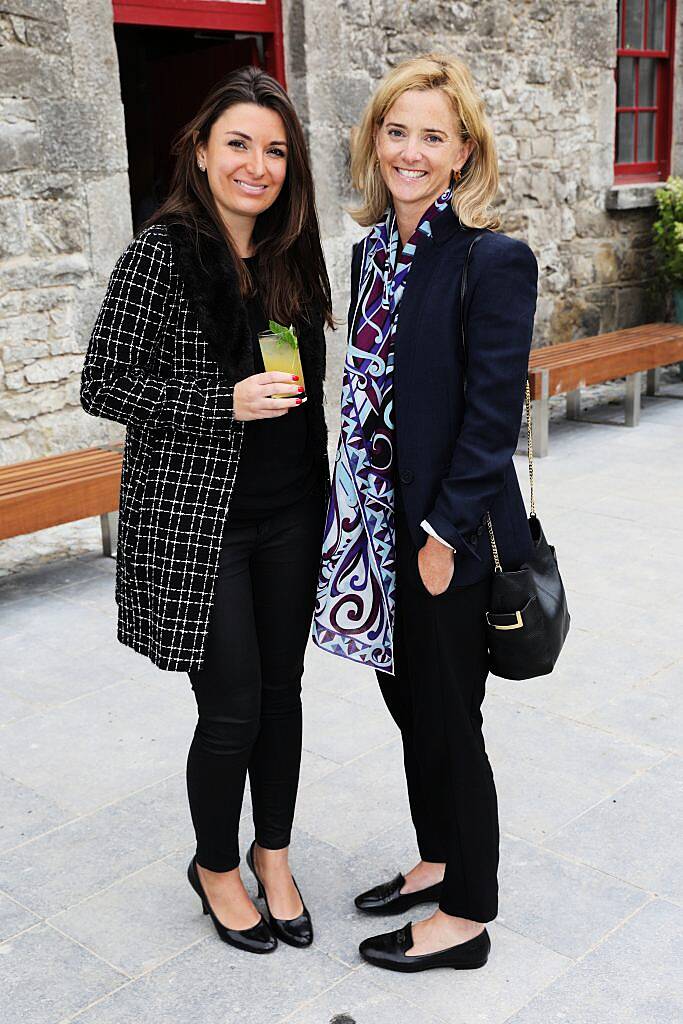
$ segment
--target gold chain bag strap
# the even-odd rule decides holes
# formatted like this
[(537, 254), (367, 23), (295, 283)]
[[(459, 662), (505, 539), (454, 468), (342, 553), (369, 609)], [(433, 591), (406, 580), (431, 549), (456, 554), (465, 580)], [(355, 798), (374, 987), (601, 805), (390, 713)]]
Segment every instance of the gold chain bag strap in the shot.
[[(525, 393), (528, 462), (531, 493), (530, 515), (528, 519), (532, 551), (531, 557), (519, 567), (507, 571), (503, 568), (490, 514), (485, 513), (495, 569), (491, 583), (490, 609), (486, 614), (486, 624), (490, 672), (501, 677), (520, 680), (551, 673), (559, 656), (569, 629), (570, 617), (554, 548), (547, 541), (536, 513), (534, 486), (533, 441), (530, 386), (527, 378)], [(467, 349), (465, 327), (465, 305), (468, 271), (473, 247), (484, 235), (477, 235), (470, 244), (464, 265), (461, 287), (461, 321), (462, 343), (465, 360), (465, 379), (467, 375)]]
[[(530, 486), (530, 518), (536, 518), (536, 512), (534, 482), (533, 447), (533, 440), (530, 385), (527, 378), (525, 390), (525, 401), (527, 432), (527, 445), (528, 467)], [(490, 515), (486, 513), (486, 519), (496, 571), (502, 573), (502, 566), (499, 558), (498, 551)], [(498, 628), (517, 628), (514, 626), (504, 626)]]

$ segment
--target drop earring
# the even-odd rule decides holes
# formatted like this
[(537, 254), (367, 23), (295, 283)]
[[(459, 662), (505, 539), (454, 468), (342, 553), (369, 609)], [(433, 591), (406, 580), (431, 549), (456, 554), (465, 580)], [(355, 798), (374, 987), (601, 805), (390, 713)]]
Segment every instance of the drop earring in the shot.
[(456, 183), (460, 181), (462, 177), (462, 174), (460, 169), (453, 171), (453, 181)]

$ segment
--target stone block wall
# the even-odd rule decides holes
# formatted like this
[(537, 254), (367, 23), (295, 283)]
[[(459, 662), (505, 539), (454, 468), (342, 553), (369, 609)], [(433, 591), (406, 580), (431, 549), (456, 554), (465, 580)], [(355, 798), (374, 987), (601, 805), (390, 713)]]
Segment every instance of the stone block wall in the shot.
[[(347, 300), (350, 246), (362, 232), (342, 209), (353, 202), (348, 183), (348, 136), (374, 86), (390, 67), (409, 56), (430, 51), (449, 52), (468, 61), (485, 100), (498, 142), (501, 170), (500, 211), (503, 231), (526, 239), (539, 259), (540, 285), (534, 344), (542, 345), (636, 324), (663, 314), (651, 290), (653, 266), (650, 241), (653, 208), (607, 210), (607, 199), (613, 183), (613, 158), (617, 5), (615, 0), (456, 0), (339, 0), (334, 6), (323, 0), (291, 0), (286, 39), (292, 40), (292, 21), (297, 21), (299, 36), (289, 52), (289, 72), (299, 99), (306, 84), (305, 109), (330, 272), (334, 283), (337, 311), (343, 316)], [(683, 3), (678, 4), (677, 38), (679, 46), (674, 120), (680, 125), (683, 108)], [(331, 387), (341, 375), (343, 330), (331, 338)], [(683, 173), (683, 139), (679, 128), (673, 146), (674, 173)]]
[(8, 463), (121, 438), (121, 427), (85, 415), (79, 405), (79, 385), (83, 354), (111, 267), (131, 235), (126, 148), (110, 0), (0, 0), (0, 463)]
[[(330, 336), (329, 411), (333, 431), (343, 356), (351, 242), (364, 234), (343, 209), (353, 203), (348, 180), (348, 137), (371, 92), (387, 69), (405, 57), (430, 50), (451, 52), (468, 60), (486, 101), (498, 139), (502, 176), (499, 202), (504, 231), (525, 238), (538, 256), (541, 273), (535, 344), (545, 344), (638, 323), (663, 314), (651, 295), (652, 265), (650, 238), (653, 208), (607, 209), (612, 182), (616, 0), (335, 0), (283, 0), (288, 86), (305, 124), (311, 150), (323, 236), (341, 329)], [(132, 234), (125, 136), (110, 0), (0, 0), (0, 464), (121, 438), (121, 427), (84, 415), (77, 400), (82, 356), (112, 266)], [(683, 2), (678, 4), (675, 122), (679, 127), (683, 110)], [(678, 126), (673, 149), (674, 173), (683, 173), (683, 133)]]

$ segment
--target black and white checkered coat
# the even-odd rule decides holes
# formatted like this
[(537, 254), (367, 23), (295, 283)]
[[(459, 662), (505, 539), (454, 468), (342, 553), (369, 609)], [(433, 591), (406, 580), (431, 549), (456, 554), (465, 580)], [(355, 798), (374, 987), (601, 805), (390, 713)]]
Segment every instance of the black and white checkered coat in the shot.
[[(161, 668), (183, 672), (201, 665), (213, 596), (222, 532), (229, 515), (230, 499), (240, 456), (244, 426), (232, 416), (233, 384), (255, 371), (248, 318), (227, 247), (222, 242), (201, 236), (198, 255), (193, 234), (182, 225), (161, 223), (143, 230), (129, 245), (116, 264), (91, 337), (82, 375), (81, 402), (87, 413), (124, 423), (127, 427), (121, 486), (116, 583), (119, 641), (146, 655)], [(323, 409), (324, 337), (322, 318), (316, 315), (310, 328), (299, 329), (301, 356), (321, 477), (328, 474), (326, 434)]]

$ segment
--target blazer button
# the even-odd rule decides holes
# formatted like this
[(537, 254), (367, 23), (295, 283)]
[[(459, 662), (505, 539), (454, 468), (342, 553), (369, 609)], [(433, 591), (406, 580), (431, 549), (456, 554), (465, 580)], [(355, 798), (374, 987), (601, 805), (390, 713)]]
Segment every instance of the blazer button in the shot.
[(405, 484), (409, 484), (413, 482), (414, 478), (414, 474), (412, 470), (407, 469), (400, 472), (400, 479), (401, 483)]

